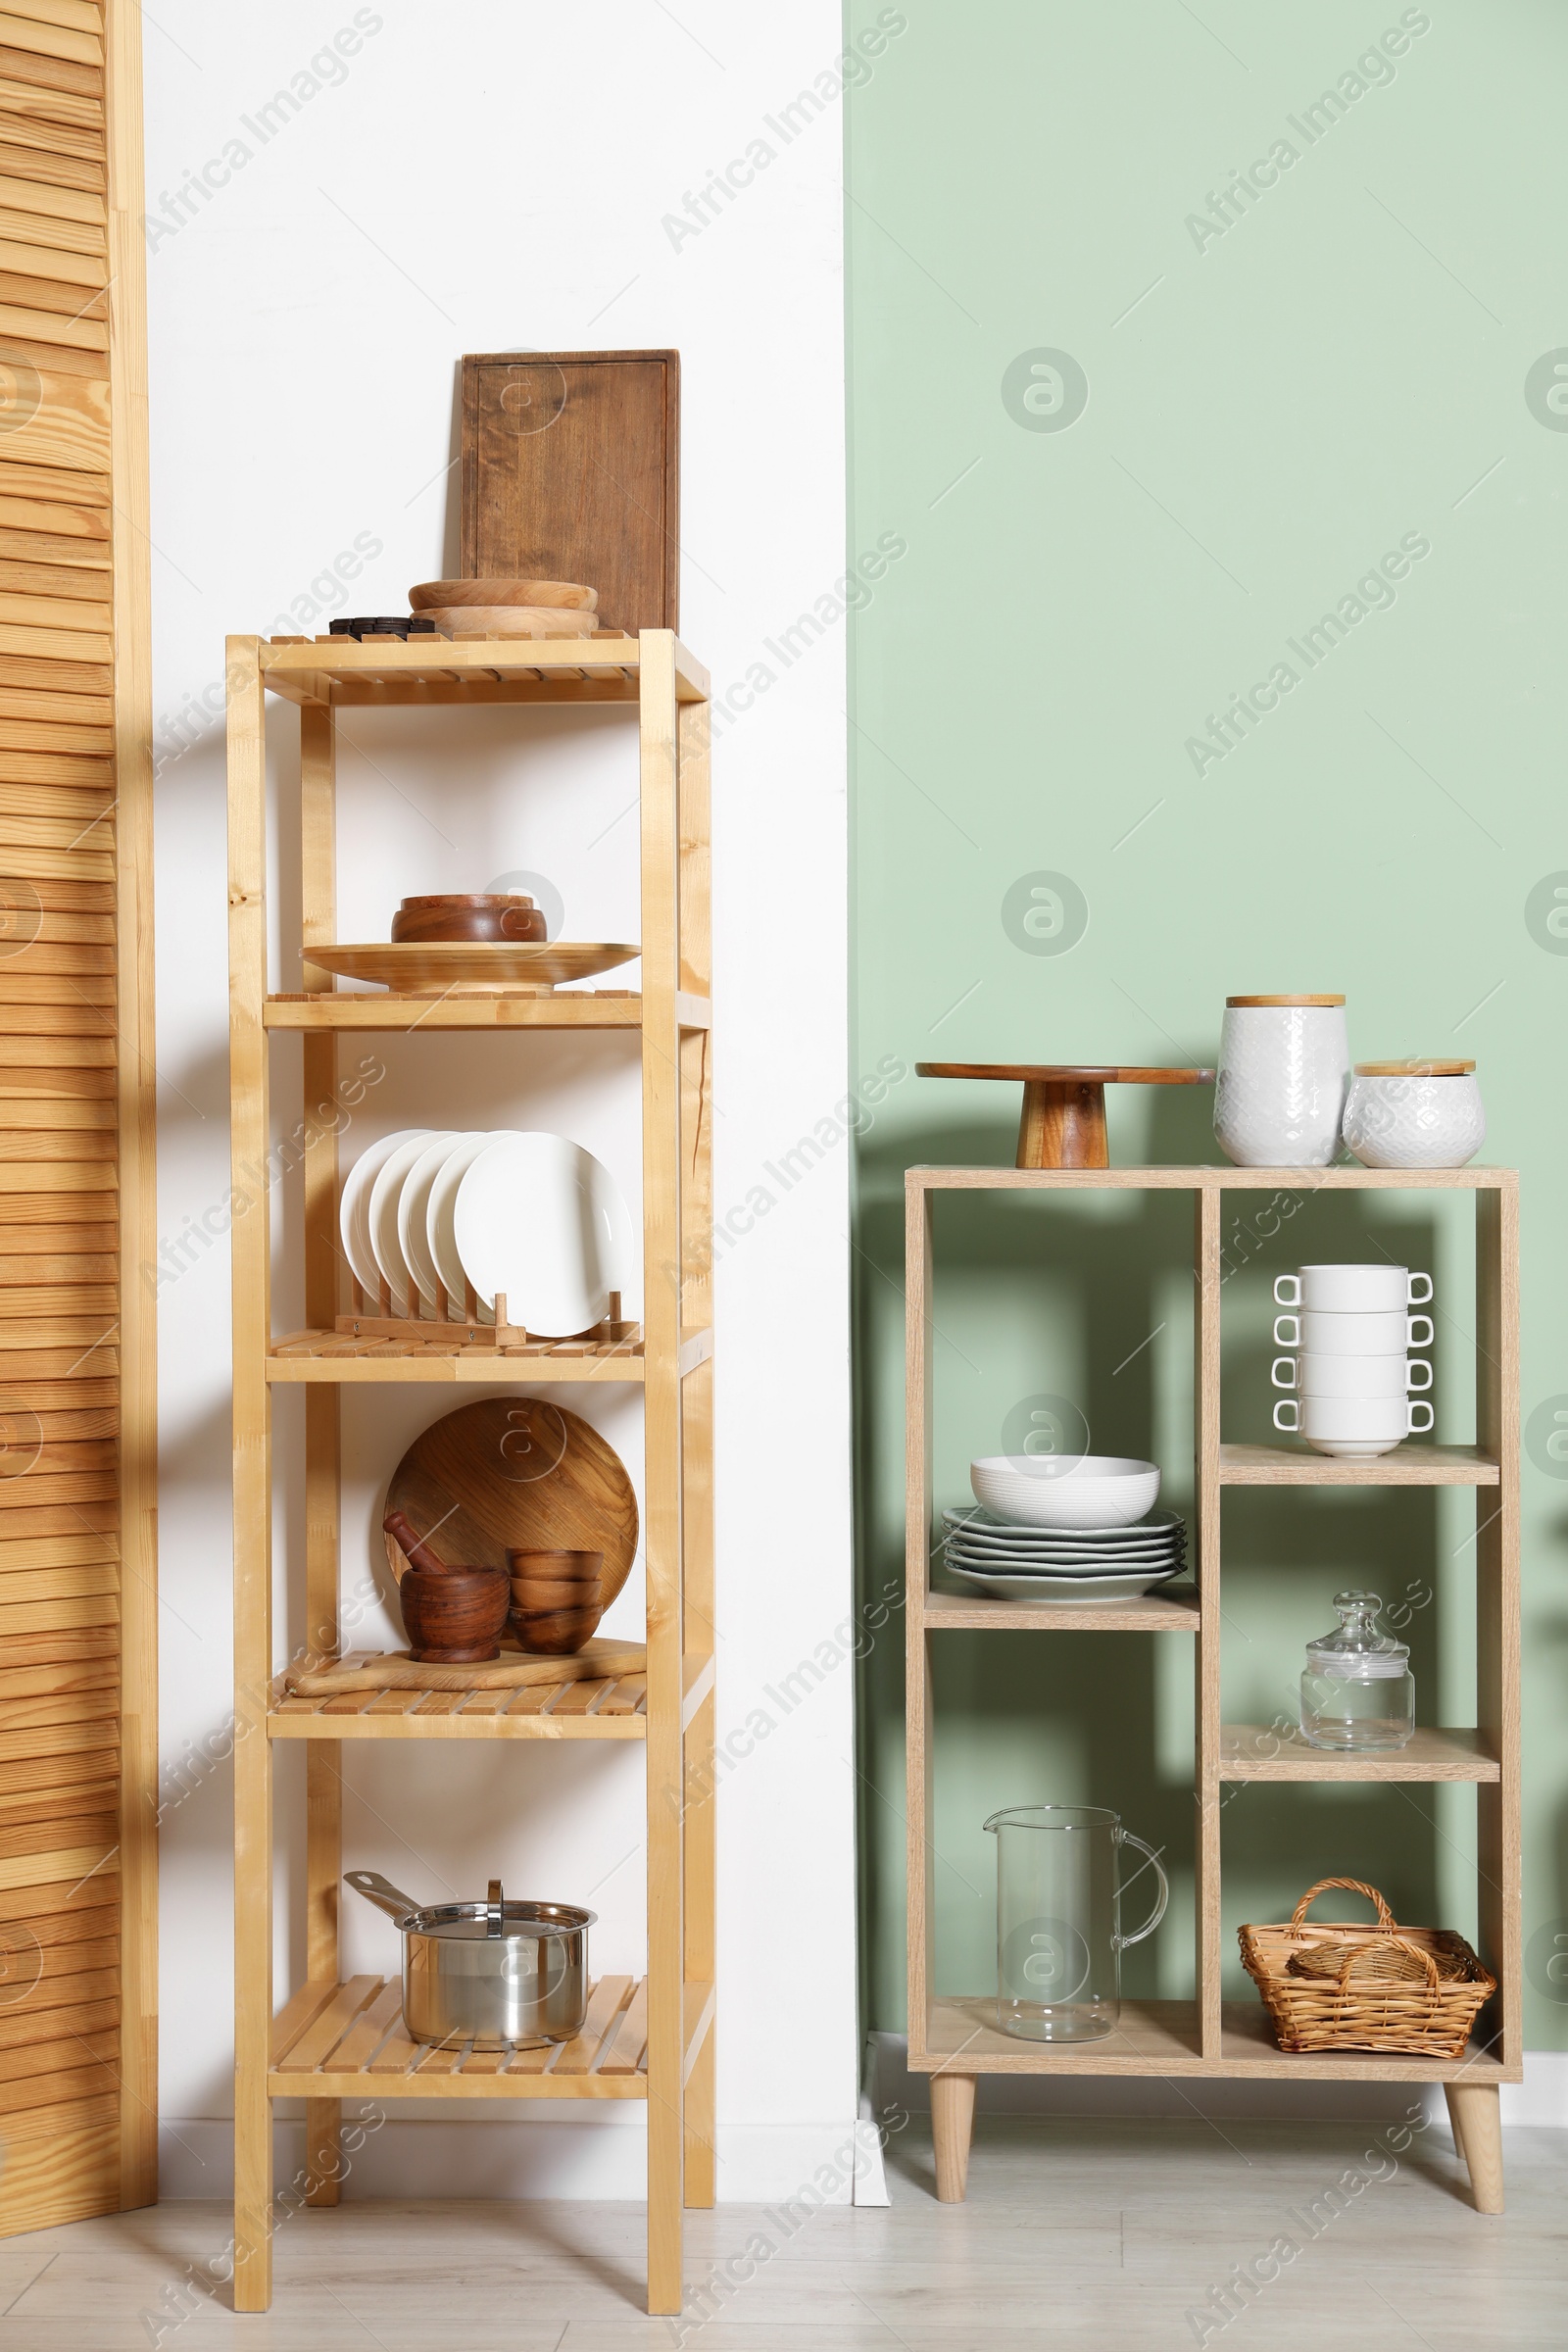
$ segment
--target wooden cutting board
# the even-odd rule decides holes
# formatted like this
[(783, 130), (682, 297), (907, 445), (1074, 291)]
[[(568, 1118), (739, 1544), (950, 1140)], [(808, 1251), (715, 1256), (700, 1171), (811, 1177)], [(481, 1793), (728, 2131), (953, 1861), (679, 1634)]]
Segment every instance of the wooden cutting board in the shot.
[(599, 625), (628, 631), (678, 627), (679, 498), (679, 355), (674, 351), (472, 354), (464, 358), (461, 443), (461, 565), (467, 577), (546, 578), (593, 583), (599, 593)]
[[(381, 1516), (401, 1508), (449, 1565), (487, 1565), (508, 1571), (507, 1547), (602, 1550), (606, 1558), (598, 1589), (599, 1606), (606, 1608), (626, 1583), (637, 1546), (639, 1523), (635, 1493), (619, 1456), (584, 1419), (547, 1400), (518, 1396), (480, 1399), (449, 1413), (421, 1433), (393, 1472)], [(396, 1577), (406, 1564), (401, 1550), (387, 1539), (387, 1557)]]
[(290, 1668), (283, 1679), (289, 1691), (297, 1696), (321, 1697), (359, 1690), (402, 1689), (453, 1690), (523, 1688), (642, 1673), (646, 1667), (646, 1645), (602, 1638), (588, 1641), (577, 1653), (556, 1657), (525, 1656), (513, 1653), (491, 1663), (436, 1664), (416, 1662), (409, 1652), (355, 1653), (332, 1665), (313, 1670), (303, 1666)]

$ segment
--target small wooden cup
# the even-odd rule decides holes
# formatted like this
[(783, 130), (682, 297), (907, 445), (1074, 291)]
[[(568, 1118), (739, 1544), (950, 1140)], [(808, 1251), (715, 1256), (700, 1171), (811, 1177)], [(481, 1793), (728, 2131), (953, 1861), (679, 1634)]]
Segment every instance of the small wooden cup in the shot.
[(506, 1578), (493, 1569), (450, 1568), (436, 1575), (410, 1568), (399, 1582), (398, 1598), (413, 1657), (419, 1663), (491, 1662), (500, 1656), (500, 1636), (506, 1626), (512, 1597)]

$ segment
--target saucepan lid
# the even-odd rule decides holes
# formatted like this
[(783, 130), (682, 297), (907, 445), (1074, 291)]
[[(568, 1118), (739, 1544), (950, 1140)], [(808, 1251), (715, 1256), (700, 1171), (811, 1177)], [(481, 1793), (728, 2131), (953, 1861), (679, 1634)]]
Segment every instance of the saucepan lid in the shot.
[(570, 1904), (504, 1899), (500, 1882), (490, 1882), (488, 1900), (418, 1906), (376, 1872), (355, 1871), (345, 1874), (345, 1884), (391, 1916), (403, 1932), (457, 1940), (508, 1939), (515, 1937), (537, 1938), (577, 1934), (598, 1922), (596, 1913)]

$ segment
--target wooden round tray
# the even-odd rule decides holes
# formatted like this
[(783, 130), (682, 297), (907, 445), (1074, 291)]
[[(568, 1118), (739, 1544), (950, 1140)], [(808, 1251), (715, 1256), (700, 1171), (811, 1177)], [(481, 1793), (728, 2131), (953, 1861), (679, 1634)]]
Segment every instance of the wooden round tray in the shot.
[[(639, 1515), (631, 1481), (615, 1450), (580, 1416), (544, 1399), (514, 1396), (485, 1398), (448, 1413), (421, 1433), (393, 1471), (381, 1516), (402, 1509), (448, 1562), (510, 1571), (507, 1549), (588, 1549), (604, 1553), (596, 1600), (605, 1609), (626, 1583), (637, 1547)], [(387, 1560), (399, 1579), (407, 1561), (389, 1537)]]
[(437, 995), (543, 990), (597, 975), (638, 957), (640, 947), (621, 943), (522, 942), (380, 942), (308, 947), (307, 960), (338, 976), (379, 984), (397, 993)]

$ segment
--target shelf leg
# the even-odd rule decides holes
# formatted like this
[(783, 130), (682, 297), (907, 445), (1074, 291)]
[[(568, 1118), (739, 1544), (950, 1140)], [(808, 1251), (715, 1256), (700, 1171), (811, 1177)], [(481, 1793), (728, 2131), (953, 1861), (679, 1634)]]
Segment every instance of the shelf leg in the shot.
[(1503, 2177), (1499, 2094), (1496, 2084), (1450, 2082), (1444, 2085), (1456, 2144), (1467, 2165), (1476, 2208), (1480, 2213), (1499, 2215), (1504, 2211)]
[(937, 2074), (931, 2078), (933, 2133), (938, 2200), (957, 2204), (965, 2200), (976, 2088), (975, 2077), (956, 2074)]
[(233, 1158), (232, 1283), (235, 1723), (234, 1772), (235, 2022), (235, 2144), (234, 2306), (241, 2313), (267, 2310), (271, 2292), (272, 2138), (268, 2078), (271, 2022), (272, 1782), (265, 1716), (271, 1662), (271, 1482), (270, 1406), (263, 1368), (270, 1327), (268, 1186), (264, 1177), (269, 1138), (268, 1058), (262, 1018), (268, 969), (265, 709), (256, 640), (227, 640), (228, 697), (231, 1146)]
[(677, 2316), (682, 2303), (685, 1916), (685, 1756), (681, 1726), (684, 1641), (683, 1404), (679, 1363), (682, 1270), (678, 987), (678, 743), (673, 633), (644, 630), (640, 636), (641, 931), (643, 986), (642, 1069), (645, 1303), (645, 1543), (647, 1633), (648, 2115), (648, 2312), (654, 2316)]

